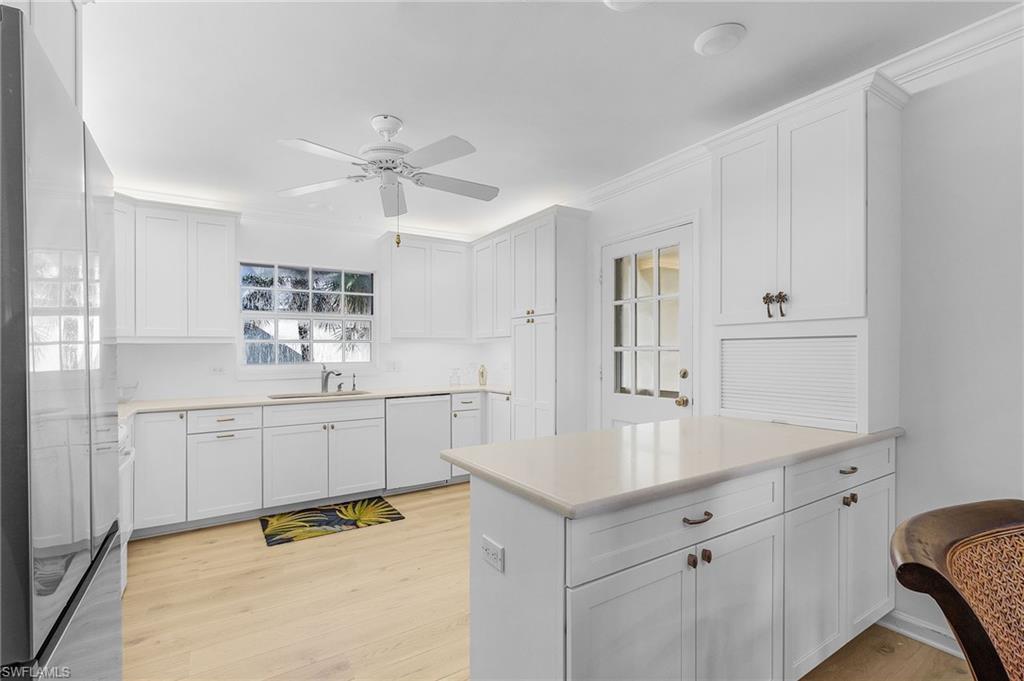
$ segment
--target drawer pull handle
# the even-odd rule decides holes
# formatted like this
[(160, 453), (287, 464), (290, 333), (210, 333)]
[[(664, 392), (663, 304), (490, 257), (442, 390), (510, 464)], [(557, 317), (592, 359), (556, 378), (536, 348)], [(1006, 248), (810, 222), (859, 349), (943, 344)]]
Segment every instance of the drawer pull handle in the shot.
[(462, 404), (469, 405), (473, 404), (473, 401), (471, 400), (461, 400), (460, 403)]
[(689, 525), (699, 525), (705, 523), (713, 518), (713, 514), (709, 511), (705, 511), (702, 519), (697, 520), (693, 520), (689, 518), (685, 517), (682, 520), (684, 524)]
[(849, 475), (856, 474), (859, 470), (857, 466), (849, 466), (851, 467), (839, 469), (839, 473), (842, 475)]
[(708, 549), (704, 548), (701, 552), (701, 557), (703, 561), (710, 564), (712, 561), (712, 552)]
[(235, 417), (226, 417), (224, 418), (220, 418), (216, 419), (216, 422), (219, 423), (227, 422), (231, 422), (235, 421)]
[(230, 438), (234, 438), (236, 434), (230, 433), (228, 434), (220, 434), (215, 437), (219, 439)]
[(696, 569), (698, 565), (698, 559), (696, 555), (691, 553), (687, 557), (687, 563), (690, 568)]

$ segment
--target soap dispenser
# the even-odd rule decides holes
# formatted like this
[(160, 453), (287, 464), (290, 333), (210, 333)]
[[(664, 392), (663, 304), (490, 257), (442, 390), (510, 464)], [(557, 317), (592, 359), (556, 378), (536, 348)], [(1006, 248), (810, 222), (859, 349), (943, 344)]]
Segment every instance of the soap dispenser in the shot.
[(481, 364), (478, 370), (478, 382), (480, 386), (487, 386), (487, 370), (485, 365)]

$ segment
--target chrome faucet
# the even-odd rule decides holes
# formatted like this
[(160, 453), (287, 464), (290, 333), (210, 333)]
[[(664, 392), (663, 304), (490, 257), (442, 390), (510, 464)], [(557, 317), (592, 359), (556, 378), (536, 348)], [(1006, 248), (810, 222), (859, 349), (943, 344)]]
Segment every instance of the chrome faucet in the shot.
[(325, 394), (328, 392), (328, 381), (331, 376), (336, 376), (341, 377), (341, 374), (332, 370), (328, 370), (325, 364), (321, 364), (321, 392)]

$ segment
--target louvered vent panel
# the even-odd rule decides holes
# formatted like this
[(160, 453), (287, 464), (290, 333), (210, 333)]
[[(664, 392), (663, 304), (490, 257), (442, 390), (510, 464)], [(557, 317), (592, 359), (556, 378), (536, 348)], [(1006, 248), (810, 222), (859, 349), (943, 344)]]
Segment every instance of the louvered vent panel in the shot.
[(844, 429), (855, 429), (857, 420), (857, 340), (855, 336), (823, 337), (725, 339), (721, 340), (721, 409), (729, 411), (747, 413), (796, 422), (816, 422)]

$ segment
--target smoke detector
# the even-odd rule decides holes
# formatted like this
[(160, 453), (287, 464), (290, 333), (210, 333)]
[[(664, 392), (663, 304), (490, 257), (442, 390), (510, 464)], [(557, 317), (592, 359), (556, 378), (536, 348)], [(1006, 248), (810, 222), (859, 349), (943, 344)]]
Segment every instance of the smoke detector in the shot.
[(713, 26), (701, 33), (694, 42), (694, 51), (701, 56), (715, 56), (731, 51), (743, 40), (747, 32), (746, 26), (739, 23), (724, 23)]

